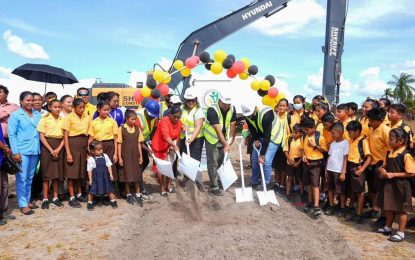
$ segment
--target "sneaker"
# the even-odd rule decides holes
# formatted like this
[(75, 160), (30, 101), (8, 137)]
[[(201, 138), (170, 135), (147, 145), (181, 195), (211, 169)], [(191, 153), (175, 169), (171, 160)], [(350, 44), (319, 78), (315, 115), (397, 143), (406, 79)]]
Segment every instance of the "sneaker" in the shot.
[(383, 226), (382, 228), (376, 229), (375, 232), (376, 233), (382, 234), (386, 236), (387, 236), (391, 235), (392, 231), (391, 230), (389, 231), (385, 230), (385, 229)]
[(219, 189), (215, 189), (217, 190), (212, 190), (211, 193), (216, 196), (223, 196), (223, 192)]
[(313, 211), (313, 213), (314, 217), (318, 218), (322, 214), (322, 210), (318, 207), (315, 207)]
[(126, 199), (127, 203), (132, 205), (136, 204), (136, 201), (132, 195), (128, 195)]
[(324, 212), (326, 215), (330, 216), (334, 214), (334, 207), (329, 206), (329, 208), (328, 206)]
[(314, 206), (310, 203), (308, 203), (304, 206), (303, 211), (303, 212), (308, 213), (310, 212), (313, 207)]
[(74, 198), (69, 201), (69, 206), (73, 208), (78, 208), (82, 207), (82, 206), (78, 200)]
[(80, 202), (85, 203), (89, 201), (87, 200), (86, 196), (82, 195), (78, 197), (76, 197), (76, 201), (77, 200)]
[(48, 200), (44, 200), (41, 205), (41, 208), (44, 209), (49, 209), (49, 201)]
[(133, 195), (133, 198), (136, 202), (139, 207), (143, 207), (143, 201), (142, 196), (139, 196), (139, 197), (135, 195)]
[(60, 208), (64, 207), (64, 206), (59, 199), (55, 199), (57, 200), (53, 200), (52, 203), (58, 208)]
[(110, 205), (110, 201), (108, 196), (102, 197), (102, 200), (101, 201), (104, 206), (109, 206)]
[(146, 201), (151, 200), (151, 197), (145, 189), (141, 194), (141, 197), (143, 201)]
[(87, 203), (87, 210), (89, 211), (93, 211), (94, 209), (94, 204), (92, 203)]
[(118, 208), (118, 206), (117, 201), (112, 201), (114, 202), (110, 202), (110, 204), (113, 209)]

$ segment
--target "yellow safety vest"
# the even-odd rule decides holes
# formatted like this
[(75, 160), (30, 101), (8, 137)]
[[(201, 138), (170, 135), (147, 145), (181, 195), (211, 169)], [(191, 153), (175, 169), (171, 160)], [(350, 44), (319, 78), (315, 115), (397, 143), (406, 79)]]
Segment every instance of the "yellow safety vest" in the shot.
[(159, 118), (162, 118), (165, 111), (168, 110), (167, 102), (165, 101), (161, 101), (160, 104), (160, 111)]
[[(186, 127), (187, 131), (187, 137), (185, 136), (186, 134), (185, 130), (182, 130), (180, 136), (181, 139), (190, 138), (191, 138), (195, 129), (195, 121), (194, 117), (199, 108), (197, 107), (195, 107), (190, 111), (184, 108), (184, 106), (181, 107), (182, 111), (182, 115), (181, 118), (182, 124)], [(197, 138), (202, 137), (203, 137), (203, 124), (202, 127), (197, 137)]]
[(144, 111), (145, 113), (145, 108), (137, 110), (138, 121), (139, 120), (142, 127), (142, 132), (144, 140), (147, 141), (150, 137), (150, 136), (155, 124), (155, 118), (153, 118), (150, 122), (150, 126), (148, 125), (146, 117)]
[[(204, 124), (204, 135), (206, 140), (211, 144), (216, 144), (219, 140), (219, 139), (214, 128), (210, 125), (210, 123), (206, 121)], [(233, 112), (233, 106), (231, 106), (226, 115), (225, 124), (226, 131), (225, 140), (228, 137), (230, 129), (231, 120)], [(218, 116), (221, 129), (223, 129), (223, 118), (219, 105), (215, 104), (210, 106), (211, 107), (215, 110)]]
[(274, 144), (283, 144), (285, 140), (284, 140), (286, 136), (285, 132), (287, 124), (287, 117), (282, 118), (277, 115), (279, 114), (274, 114), (274, 119), (272, 123), (271, 140)]

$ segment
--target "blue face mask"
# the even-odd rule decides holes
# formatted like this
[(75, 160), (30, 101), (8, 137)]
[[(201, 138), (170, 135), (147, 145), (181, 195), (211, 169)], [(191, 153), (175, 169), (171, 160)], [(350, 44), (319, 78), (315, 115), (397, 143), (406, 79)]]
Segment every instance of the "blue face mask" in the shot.
[(293, 104), (294, 109), (297, 110), (301, 110), (303, 108), (303, 104)]

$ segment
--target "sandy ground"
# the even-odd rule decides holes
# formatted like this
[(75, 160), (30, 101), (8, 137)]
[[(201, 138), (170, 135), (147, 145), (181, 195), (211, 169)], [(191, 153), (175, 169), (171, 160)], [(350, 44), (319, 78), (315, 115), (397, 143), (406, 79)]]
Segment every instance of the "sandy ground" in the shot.
[[(85, 205), (79, 209), (70, 209), (66, 201), (63, 209), (36, 210), (33, 216), (22, 216), (16, 208), (12, 212), (18, 219), (0, 227), (0, 259), (128, 259), (132, 258), (147, 259), (260, 259), (363, 259), (386, 258), (415, 259), (415, 235), (413, 230), (407, 231), (407, 240), (399, 244), (389, 243), (383, 235), (373, 234), (368, 224), (362, 225), (349, 224), (335, 217), (323, 216), (316, 221), (278, 197), (281, 206), (259, 206), (255, 195), (255, 202), (235, 204), (234, 188), (240, 185), (239, 181), (225, 193), (224, 197), (213, 197), (198, 189), (191, 183), (177, 187), (177, 194), (169, 194), (168, 198), (163, 198), (157, 193), (158, 187), (155, 179), (146, 173), (146, 181), (153, 192), (151, 201), (145, 203), (143, 208), (126, 204), (124, 200), (118, 200), (119, 208), (115, 210), (109, 207), (98, 207), (92, 212), (87, 211)], [(239, 163), (235, 148), (232, 162), (237, 172)], [(208, 186), (206, 173), (204, 186)], [(11, 202), (15, 206), (15, 198)]]

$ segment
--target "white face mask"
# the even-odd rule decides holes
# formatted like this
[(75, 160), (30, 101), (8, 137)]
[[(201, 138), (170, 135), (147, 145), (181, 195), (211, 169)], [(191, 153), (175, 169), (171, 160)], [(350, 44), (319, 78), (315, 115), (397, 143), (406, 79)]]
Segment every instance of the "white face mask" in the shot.
[(293, 104), (294, 109), (297, 110), (301, 110), (303, 108), (303, 104)]

